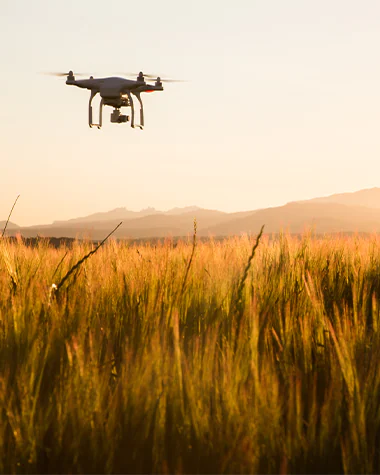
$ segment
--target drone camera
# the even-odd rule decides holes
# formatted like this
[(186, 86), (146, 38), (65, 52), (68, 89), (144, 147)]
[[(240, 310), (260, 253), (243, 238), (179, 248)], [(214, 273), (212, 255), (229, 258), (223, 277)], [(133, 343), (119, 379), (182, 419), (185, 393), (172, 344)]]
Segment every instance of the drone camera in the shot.
[(116, 109), (111, 113), (111, 122), (114, 123), (124, 123), (129, 121), (129, 116), (123, 115), (120, 114), (120, 110)]

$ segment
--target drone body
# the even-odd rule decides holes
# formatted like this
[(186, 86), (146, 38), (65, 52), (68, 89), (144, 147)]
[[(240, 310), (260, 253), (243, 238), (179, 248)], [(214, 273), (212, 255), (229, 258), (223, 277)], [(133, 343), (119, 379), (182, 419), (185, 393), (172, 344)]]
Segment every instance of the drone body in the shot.
[[(103, 106), (110, 106), (114, 108), (111, 114), (111, 122), (116, 123), (129, 122), (129, 116), (121, 114), (120, 109), (123, 107), (131, 107), (131, 127), (143, 129), (144, 125), (144, 118), (143, 105), (140, 94), (143, 92), (164, 91), (160, 77), (157, 77), (154, 85), (146, 84), (143, 73), (141, 71), (135, 80), (127, 79), (119, 77), (95, 78), (76, 80), (72, 70), (67, 75), (66, 85), (74, 85), (91, 91), (89, 103), (89, 127), (97, 126), (100, 129), (102, 125), (102, 112)], [(99, 93), (101, 97), (99, 112), (99, 119), (98, 123), (93, 123), (92, 110), (92, 99)], [(132, 96), (136, 97), (140, 105), (140, 124), (135, 124), (135, 113), (134, 104)]]

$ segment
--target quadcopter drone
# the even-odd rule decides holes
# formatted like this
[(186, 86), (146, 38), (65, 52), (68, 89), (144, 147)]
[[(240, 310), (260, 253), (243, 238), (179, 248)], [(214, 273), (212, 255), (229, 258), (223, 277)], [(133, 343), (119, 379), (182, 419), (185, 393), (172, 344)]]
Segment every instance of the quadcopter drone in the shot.
[[(102, 126), (102, 114), (103, 106), (110, 106), (114, 108), (110, 118), (111, 123), (124, 123), (129, 121), (129, 116), (121, 114), (120, 108), (125, 107), (131, 107), (131, 127), (143, 129), (144, 125), (144, 119), (143, 104), (140, 96), (142, 92), (146, 92), (163, 91), (162, 82), (180, 82), (175, 80), (169, 79), (161, 80), (160, 76), (144, 75), (142, 71), (137, 75), (137, 79), (133, 80), (120, 77), (95, 78), (91, 75), (89, 79), (76, 79), (72, 70), (67, 73), (51, 73), (58, 76), (67, 76), (66, 84), (71, 85), (90, 90), (90, 94), (88, 114), (89, 126), (100, 129)], [(99, 118), (98, 123), (93, 123), (92, 104), (94, 97), (99, 93), (101, 97), (99, 112)], [(135, 124), (135, 110), (132, 96), (136, 97), (140, 105), (140, 124)], [(146, 84), (145, 77), (152, 79), (156, 78), (154, 85)]]

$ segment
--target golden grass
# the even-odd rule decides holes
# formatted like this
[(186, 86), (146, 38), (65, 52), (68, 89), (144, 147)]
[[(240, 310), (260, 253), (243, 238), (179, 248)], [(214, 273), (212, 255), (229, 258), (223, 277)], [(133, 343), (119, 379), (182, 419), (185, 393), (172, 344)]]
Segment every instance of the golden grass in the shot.
[(380, 473), (380, 337), (379, 316), (380, 282), (380, 238), (328, 237), (320, 240), (307, 233), (300, 238), (283, 235), (274, 240), (264, 235), (251, 260), (255, 239), (247, 236), (200, 243), (195, 248), (191, 239), (174, 244), (169, 238), (164, 244), (134, 246), (110, 240), (73, 272), (56, 294), (51, 284), (58, 284), (82, 257), (96, 247), (89, 243), (76, 242), (72, 248), (51, 249), (43, 239), (35, 248), (5, 239), (0, 240), (0, 473), (87, 473), (91, 472), (136, 473)]

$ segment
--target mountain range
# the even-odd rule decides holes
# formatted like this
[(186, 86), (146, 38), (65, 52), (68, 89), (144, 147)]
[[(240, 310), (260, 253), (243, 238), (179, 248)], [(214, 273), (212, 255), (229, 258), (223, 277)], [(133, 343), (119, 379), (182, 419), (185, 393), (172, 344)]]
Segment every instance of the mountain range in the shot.
[[(104, 238), (119, 222), (124, 221), (116, 232), (114, 237), (135, 239), (186, 236), (193, 233), (194, 219), (197, 223), (197, 235), (204, 237), (211, 236), (220, 237), (248, 233), (257, 234), (264, 223), (266, 233), (277, 233), (282, 230), (292, 233), (301, 233), (311, 227), (318, 233), (380, 232), (380, 188), (373, 188), (348, 193), (334, 194), (330, 196), (288, 203), (282, 206), (239, 212), (229, 213), (192, 206), (172, 209), (168, 211), (159, 211), (153, 208), (149, 208), (136, 212), (121, 208), (63, 221), (56, 221), (51, 224), (21, 227), (14, 223), (8, 223), (7, 234), (12, 235), (19, 233), (25, 237), (34, 237), (38, 235), (48, 237), (87, 238), (97, 240)], [(0, 221), (0, 231), (5, 227), (5, 221)]]

